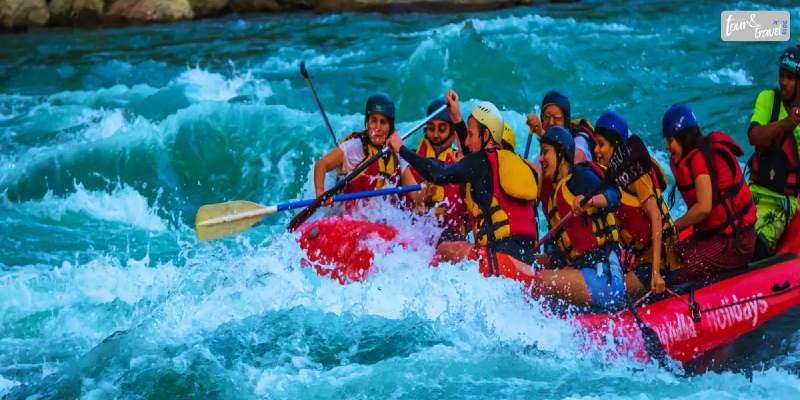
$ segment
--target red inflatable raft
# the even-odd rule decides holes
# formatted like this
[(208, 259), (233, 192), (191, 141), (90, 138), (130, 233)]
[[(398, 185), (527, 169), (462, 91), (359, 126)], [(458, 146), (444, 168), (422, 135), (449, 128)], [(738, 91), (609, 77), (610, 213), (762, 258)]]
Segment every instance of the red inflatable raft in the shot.
[[(754, 330), (775, 317), (800, 304), (800, 235), (790, 233), (784, 237), (776, 255), (752, 264), (747, 269), (727, 278), (697, 289), (685, 289), (680, 296), (671, 295), (665, 299), (637, 308), (638, 313), (645, 324), (655, 331), (667, 354), (675, 360), (685, 363), (722, 345), (731, 342), (741, 335)], [(576, 316), (576, 321), (587, 330), (591, 342), (595, 345), (604, 346), (610, 333), (616, 338), (624, 337), (628, 340), (615, 340), (615, 349), (645, 360), (647, 356), (638, 326), (630, 310), (617, 314), (585, 314)], [(787, 232), (800, 232), (800, 213), (791, 222)]]
[[(790, 233), (783, 240), (776, 255), (751, 265), (745, 270), (704, 287), (693, 289), (685, 288), (678, 294), (665, 296), (661, 299), (637, 308), (644, 323), (656, 332), (668, 355), (679, 362), (687, 362), (740, 336), (755, 329), (800, 303), (800, 235)], [(399, 231), (388, 225), (343, 217), (327, 217), (300, 227), (300, 245), (307, 253), (306, 264), (316, 269), (319, 274), (337, 280), (343, 284), (366, 279), (372, 266), (375, 251), (386, 251), (392, 245), (407, 245), (396, 241)], [(638, 326), (629, 310), (616, 314), (579, 314), (574, 320), (586, 330), (589, 346), (595, 346), (643, 360), (648, 358)], [(800, 232), (800, 213), (791, 223), (786, 232)], [(605, 341), (612, 336), (615, 343), (610, 347)]]
[(306, 251), (307, 258), (302, 261), (308, 266), (312, 266), (322, 276), (326, 276), (336, 280), (343, 284), (367, 279), (374, 257), (374, 249), (388, 248), (380, 244), (390, 243), (397, 238), (398, 232), (396, 228), (383, 224), (367, 221), (335, 216), (323, 218), (304, 225), (299, 228), (300, 236), (299, 242), (302, 249)]

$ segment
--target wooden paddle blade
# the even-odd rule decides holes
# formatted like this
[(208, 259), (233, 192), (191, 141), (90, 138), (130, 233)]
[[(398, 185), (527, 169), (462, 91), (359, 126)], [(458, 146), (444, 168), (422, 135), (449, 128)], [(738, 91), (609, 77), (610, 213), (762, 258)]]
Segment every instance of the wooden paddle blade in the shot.
[(260, 220), (271, 211), (271, 207), (265, 207), (259, 204), (247, 201), (233, 201), (202, 206), (197, 212), (195, 222), (196, 234), (200, 240), (211, 240), (243, 231), (249, 228)]

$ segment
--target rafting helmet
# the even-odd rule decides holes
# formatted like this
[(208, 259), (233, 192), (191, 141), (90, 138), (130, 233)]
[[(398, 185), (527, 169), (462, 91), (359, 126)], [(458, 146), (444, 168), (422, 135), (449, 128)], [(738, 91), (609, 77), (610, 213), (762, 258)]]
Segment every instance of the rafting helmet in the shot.
[(552, 90), (547, 92), (543, 98), (541, 105), (541, 112), (543, 113), (546, 106), (552, 104), (558, 106), (564, 114), (564, 125), (567, 126), (570, 124), (571, 118), (571, 105), (569, 100), (567, 96), (557, 90)]
[(595, 133), (603, 136), (613, 143), (618, 142), (627, 143), (629, 136), (629, 132), (627, 123), (622, 116), (615, 112), (611, 111), (607, 111), (599, 117), (595, 124)]
[(513, 152), (515, 148), (515, 133), (512, 127), (508, 123), (504, 122), (503, 127), (502, 140), (502, 144), (510, 148)]
[(794, 45), (796, 46), (791, 46), (785, 49), (779, 58), (778, 63), (780, 69), (791, 73), (796, 76), (800, 75), (800, 45)]
[(680, 103), (676, 104), (673, 104), (665, 113), (662, 120), (662, 133), (665, 138), (673, 137), (682, 131), (683, 129), (693, 127), (699, 127), (695, 114), (687, 105)]
[(557, 160), (556, 167), (560, 164), (561, 157), (571, 165), (574, 159), (575, 149), (575, 145), (573, 137), (569, 131), (565, 128), (560, 126), (551, 126), (541, 138), (540, 143), (555, 146), (557, 153)]
[(499, 144), (502, 142), (503, 128), (503, 118), (496, 106), (490, 102), (486, 101), (481, 101), (474, 106), (471, 112), (470, 117), (474, 118), (479, 123), (489, 129), (491, 137), (495, 142)]
[[(434, 100), (430, 104), (427, 109), (426, 116), (432, 115), (435, 111), (447, 103), (444, 98), (439, 98)], [(442, 120), (451, 124), (452, 124), (452, 120), (449, 113), (446, 108), (435, 115), (433, 119), (437, 119)]]
[(395, 117), (395, 106), (393, 101), (389, 95), (384, 93), (376, 93), (369, 97), (366, 103), (365, 116), (367, 118), (374, 113), (379, 113), (385, 116), (393, 125)]
[(791, 46), (785, 49), (779, 58), (778, 63), (779, 67), (779, 71), (786, 71), (794, 77), (795, 83), (793, 99), (796, 99), (798, 94), (798, 90), (800, 90), (800, 45), (794, 45), (796, 46)]

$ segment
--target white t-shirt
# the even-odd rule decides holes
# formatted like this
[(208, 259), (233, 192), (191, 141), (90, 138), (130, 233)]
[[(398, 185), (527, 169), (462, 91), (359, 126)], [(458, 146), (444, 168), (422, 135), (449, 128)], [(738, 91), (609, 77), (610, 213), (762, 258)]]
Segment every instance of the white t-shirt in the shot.
[[(360, 138), (352, 138), (340, 144), (339, 147), (344, 153), (344, 160), (342, 168), (342, 172), (345, 174), (349, 174), (351, 172), (364, 160), (365, 156), (361, 140)], [(395, 155), (399, 161), (399, 166), (401, 172), (408, 168), (408, 163), (399, 156), (396, 152)]]
[(579, 135), (575, 135), (574, 140), (576, 150), (581, 150), (585, 156), (587, 161), (592, 162), (593, 160), (592, 149), (589, 148), (589, 144), (588, 140), (584, 137)]

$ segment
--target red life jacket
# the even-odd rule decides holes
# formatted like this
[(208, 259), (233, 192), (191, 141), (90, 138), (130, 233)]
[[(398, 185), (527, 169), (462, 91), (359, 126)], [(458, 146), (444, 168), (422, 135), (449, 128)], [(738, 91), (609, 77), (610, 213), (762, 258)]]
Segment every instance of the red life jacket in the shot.
[[(797, 196), (800, 192), (800, 160), (798, 154), (798, 145), (792, 128), (784, 132), (782, 136), (766, 147), (756, 150), (748, 162), (748, 166), (750, 170), (750, 180), (754, 183), (776, 192), (791, 196)], [(770, 122), (778, 121), (781, 103), (778, 88), (773, 91), (773, 107)]]
[[(694, 233), (704, 236), (720, 234), (728, 236), (733, 235), (737, 229), (752, 226), (756, 220), (756, 213), (749, 187), (746, 183), (736, 157), (744, 154), (741, 147), (727, 135), (722, 132), (713, 132), (708, 135), (712, 152), (712, 165), (708, 166), (709, 170), (718, 171), (712, 176), (712, 210), (706, 219), (694, 226)], [(676, 186), (680, 191), (688, 209), (698, 202), (694, 181), (697, 174), (691, 170), (691, 162), (694, 157), (702, 157), (702, 152), (696, 148), (687, 153), (677, 164), (670, 163), (676, 182)], [(733, 177), (733, 183), (722, 187), (718, 173), (725, 170), (729, 171)]]
[[(388, 185), (397, 185), (400, 179), (399, 160), (394, 152), (390, 152), (374, 162), (347, 184), (343, 190), (343, 193), (352, 193), (380, 189)], [(366, 134), (362, 132), (352, 132), (339, 142), (342, 143), (348, 140), (357, 139), (361, 141), (363, 151), (365, 155), (361, 164), (382, 150), (372, 145), (369, 141)]]
[[(449, 184), (445, 185), (436, 185), (436, 191), (431, 199), (433, 203), (429, 206), (435, 207), (435, 214), (441, 223), (457, 232), (464, 234), (464, 227), (466, 212), (466, 207), (464, 201), (464, 197), (461, 185), (457, 184)], [(423, 137), (417, 150), (417, 154), (430, 159), (436, 159), (446, 164), (455, 164), (461, 157), (459, 152), (451, 148), (446, 149), (437, 155), (429, 141)], [(412, 166), (411, 171), (418, 183), (424, 180), (418, 172)]]
[[(586, 255), (599, 249), (607, 243), (618, 243), (618, 233), (614, 214), (595, 208), (591, 208), (582, 215), (571, 219), (565, 226), (560, 235), (556, 237), (556, 243), (561, 251), (566, 257), (568, 262), (574, 262)], [(572, 173), (556, 183), (550, 199), (547, 203), (545, 211), (551, 226), (554, 226), (572, 210), (572, 206), (577, 196), (569, 190), (568, 183), (573, 177)], [(604, 173), (595, 163), (585, 162), (574, 168), (586, 167), (590, 168), (602, 178)]]
[[(620, 230), (620, 238), (624, 247), (637, 251), (646, 248), (652, 241), (652, 227), (648, 216), (639, 202), (639, 196), (624, 187), (620, 187), (621, 198), (620, 205), (615, 213)], [(653, 186), (653, 195), (661, 214), (663, 232), (668, 233), (673, 231), (673, 222), (670, 216), (668, 208), (662, 197), (662, 192), (666, 187), (666, 178), (663, 171), (655, 159), (652, 159), (653, 166), (649, 174), (638, 179), (651, 179)]]
[[(466, 201), (467, 209), (473, 217), (473, 226), (476, 243), (484, 247), (491, 242), (514, 236), (533, 241), (537, 241), (538, 233), (536, 218), (535, 203), (538, 197), (538, 178), (535, 169), (512, 151), (491, 149), (483, 151), (490, 163), (492, 174), (493, 193), (490, 208), (485, 210), (474, 201), (471, 194), (472, 189), (471, 184), (467, 183), (466, 194)], [(490, 219), (487, 223), (487, 213)]]

